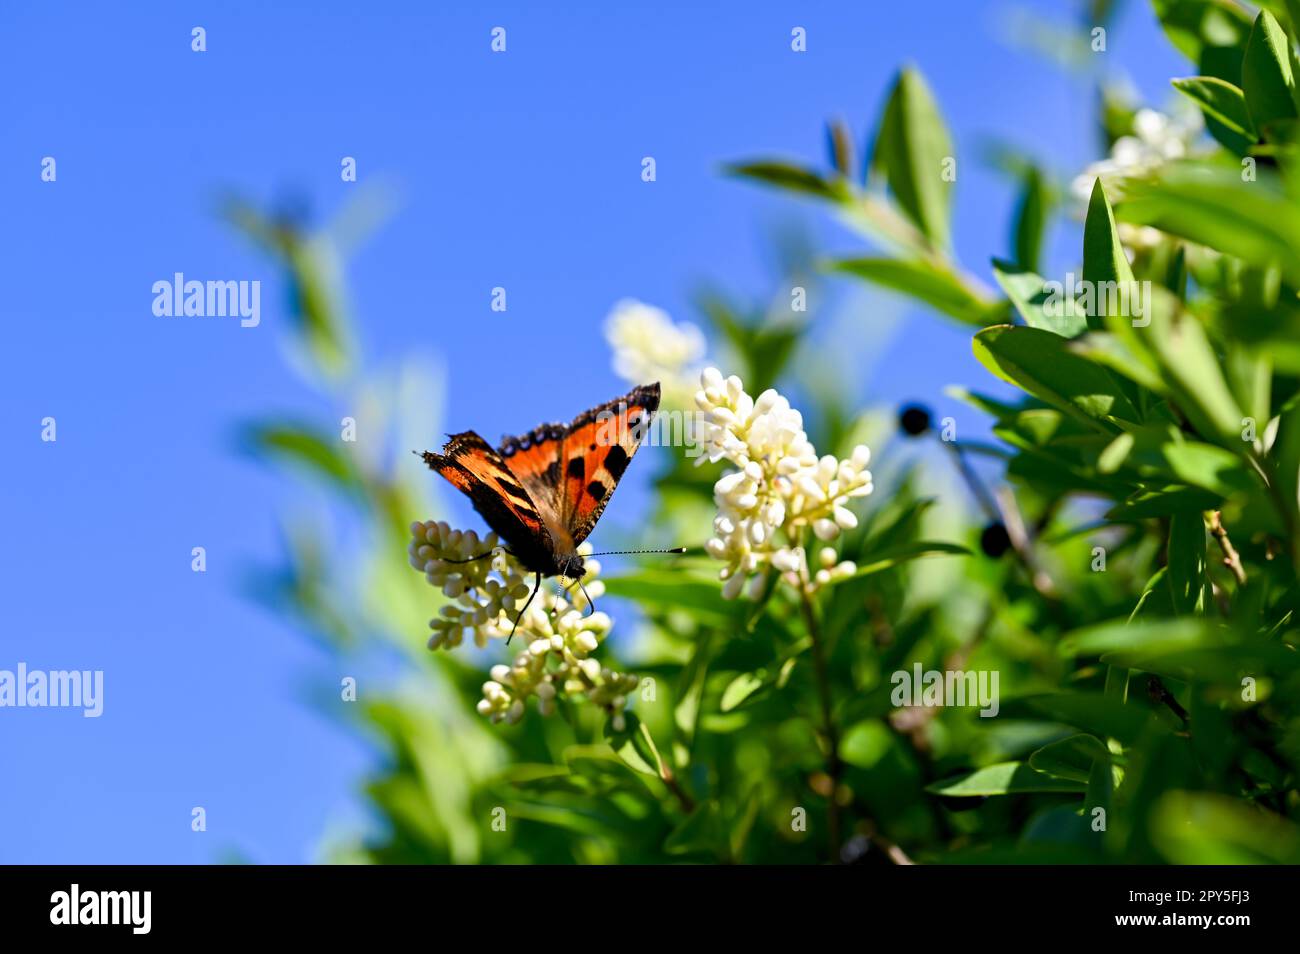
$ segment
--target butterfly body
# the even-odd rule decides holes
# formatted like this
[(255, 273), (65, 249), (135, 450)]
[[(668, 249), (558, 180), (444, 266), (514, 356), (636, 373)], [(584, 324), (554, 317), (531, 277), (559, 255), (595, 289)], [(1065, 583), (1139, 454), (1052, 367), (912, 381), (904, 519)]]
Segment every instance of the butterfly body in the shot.
[(421, 456), (429, 466), (469, 496), (476, 510), (525, 567), (540, 577), (561, 576), (580, 580), (586, 569), (577, 548), (590, 533), (636, 451), (659, 404), (660, 389), (658, 383), (639, 388), (579, 415), (570, 424), (544, 424), (519, 437), (506, 437), (495, 450), (473, 430), (450, 436), (440, 455), (425, 451)]

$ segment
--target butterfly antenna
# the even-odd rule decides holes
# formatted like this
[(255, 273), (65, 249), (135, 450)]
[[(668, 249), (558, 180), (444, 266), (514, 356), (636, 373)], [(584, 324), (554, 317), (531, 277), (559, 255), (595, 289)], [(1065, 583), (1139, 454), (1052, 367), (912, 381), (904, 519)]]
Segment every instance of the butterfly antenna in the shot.
[(539, 572), (536, 576), (535, 585), (528, 599), (515, 619), (510, 635), (506, 641), (508, 646), (513, 637), (521, 620), (540, 588), (542, 580), (542, 576)]
[(688, 552), (688, 547), (678, 547), (669, 549), (648, 549), (621, 551), (607, 551), (593, 552), (588, 556), (618, 555), (637, 554), (684, 554)]

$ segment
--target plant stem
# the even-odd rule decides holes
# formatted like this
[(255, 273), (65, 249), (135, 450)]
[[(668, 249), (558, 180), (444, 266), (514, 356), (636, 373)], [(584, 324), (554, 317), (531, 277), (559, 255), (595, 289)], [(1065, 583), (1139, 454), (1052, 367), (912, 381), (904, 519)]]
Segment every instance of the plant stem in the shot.
[(681, 787), (671, 769), (666, 765), (661, 765), (660, 770), (660, 778), (677, 799), (683, 811), (688, 815), (694, 812), (696, 806), (694, 801)]
[(1247, 577), (1238, 553), (1232, 543), (1226, 530), (1221, 521), (1220, 511), (1214, 509), (1210, 513), (1209, 526), (1210, 532), (1215, 538), (1224, 556), (1223, 564), (1230, 569), (1240, 586), (1247, 586)]
[(810, 639), (824, 732), (827, 743), (827, 771), (831, 784), (828, 808), (828, 820), (831, 862), (838, 863), (841, 843), (840, 818), (838, 796), (844, 767), (840, 759), (838, 731), (833, 715), (833, 702), (823, 638), (817, 616), (805, 582), (801, 581), (798, 587), (801, 609)]
[[(1012, 553), (1021, 564), (1035, 589), (1046, 599), (1055, 603), (1060, 598), (1053, 580), (1037, 562), (1033, 550), (1033, 541), (1029, 536), (1013, 494), (1008, 491), (995, 497), (990, 493), (968, 461), (960, 444), (954, 441), (940, 441), (952, 457), (960, 475), (966, 483), (981, 508), (991, 522), (1001, 522), (1006, 529), (1012, 544)], [(1051, 513), (1046, 512), (1043, 519), (1050, 520)]]

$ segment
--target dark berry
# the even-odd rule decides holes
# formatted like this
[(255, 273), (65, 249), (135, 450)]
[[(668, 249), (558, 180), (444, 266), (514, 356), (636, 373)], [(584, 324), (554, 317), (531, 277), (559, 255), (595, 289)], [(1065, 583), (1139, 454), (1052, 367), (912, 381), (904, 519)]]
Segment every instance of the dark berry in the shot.
[(996, 522), (985, 527), (981, 534), (980, 543), (982, 551), (987, 555), (994, 558), (1000, 557), (1010, 548), (1011, 544), (1009, 535), (1004, 524), (1000, 522)]
[(900, 429), (910, 436), (920, 436), (931, 429), (931, 418), (929, 410), (922, 405), (905, 405), (900, 411), (898, 420)]

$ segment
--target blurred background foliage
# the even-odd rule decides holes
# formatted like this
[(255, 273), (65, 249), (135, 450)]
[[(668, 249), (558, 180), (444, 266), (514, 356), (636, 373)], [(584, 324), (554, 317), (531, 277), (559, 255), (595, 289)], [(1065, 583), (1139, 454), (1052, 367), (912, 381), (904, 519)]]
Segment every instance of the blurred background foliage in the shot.
[[(408, 453), (436, 442), (440, 389), (457, 380), (427, 359), (380, 371), (367, 366), (342, 290), (346, 243), (376, 224), (376, 196), (318, 232), (298, 215), (230, 202), (228, 219), (284, 266), (297, 336), (286, 354), (320, 404), (311, 422), (269, 416), (241, 425), (241, 447), (305, 491), (284, 522), (284, 563), (250, 572), (250, 592), (329, 647), (346, 673), (368, 658), (386, 674), (342, 709), (382, 753), (382, 766), (363, 781), (376, 821), (371, 831), (330, 833), (326, 860), (375, 863), (960, 862), (1299, 862), (1300, 669), (1294, 613), (1300, 598), (1300, 184), (1296, 176), (1298, 4), (1274, 0), (1260, 10), (1228, 0), (1154, 0), (1151, 7), (1189, 67), (1171, 86), (1202, 114), (1205, 133), (1120, 161), (1152, 140), (1152, 114), (1097, 72), (1099, 144), (1112, 156), (1072, 187), (1050, 160), (992, 144), (984, 157), (1022, 184), (1005, 253), (991, 262), (959, 263), (951, 255), (947, 161), (954, 155), (941, 110), (918, 72), (903, 68), (866, 137), (832, 121), (821, 164), (762, 158), (732, 163), (726, 173), (818, 203), (862, 234), (862, 251), (831, 256), (790, 235), (781, 240), (770, 300), (747, 303), (712, 285), (698, 296), (714, 364), (743, 378), (750, 394), (774, 385), (793, 395), (818, 450), (844, 456), (860, 441), (872, 446), (877, 487), (839, 548), (860, 570), (817, 598), (826, 679), (820, 676), (800, 605), (781, 588), (759, 600), (723, 600), (715, 563), (701, 556), (635, 566), (605, 581), (618, 606), (604, 662), (654, 680), (653, 698), (637, 695), (626, 731), (613, 733), (587, 708), (495, 727), (473, 711), (496, 653), (427, 652), (421, 635), (440, 598), (406, 562), (409, 522), (438, 516), (432, 478)], [(792, 312), (790, 292), (831, 275), (851, 276), (909, 296), (972, 330), (971, 379), (952, 391), (993, 421), (994, 441), (972, 441), (924, 408), (857, 410), (808, 349), (817, 311)], [(1047, 298), (1042, 249), (1050, 223), (1073, 216), (1078, 223), (1077, 277), (1090, 282), (1150, 282), (1150, 307), (1140, 319), (1118, 306), (1062, 315)], [(711, 487), (722, 469), (678, 457), (654, 479), (653, 537), (626, 541), (637, 548), (704, 540), (715, 512)], [(896, 708), (891, 673), (922, 668), (997, 671), (1002, 704), (994, 719), (972, 708)], [(1085, 70), (1114, 5), (1091, 2), (1069, 36), (1019, 24), (1065, 68)], [(340, 440), (349, 413), (379, 440)], [(340, 713), (333, 688), (320, 692), (321, 711)]]

